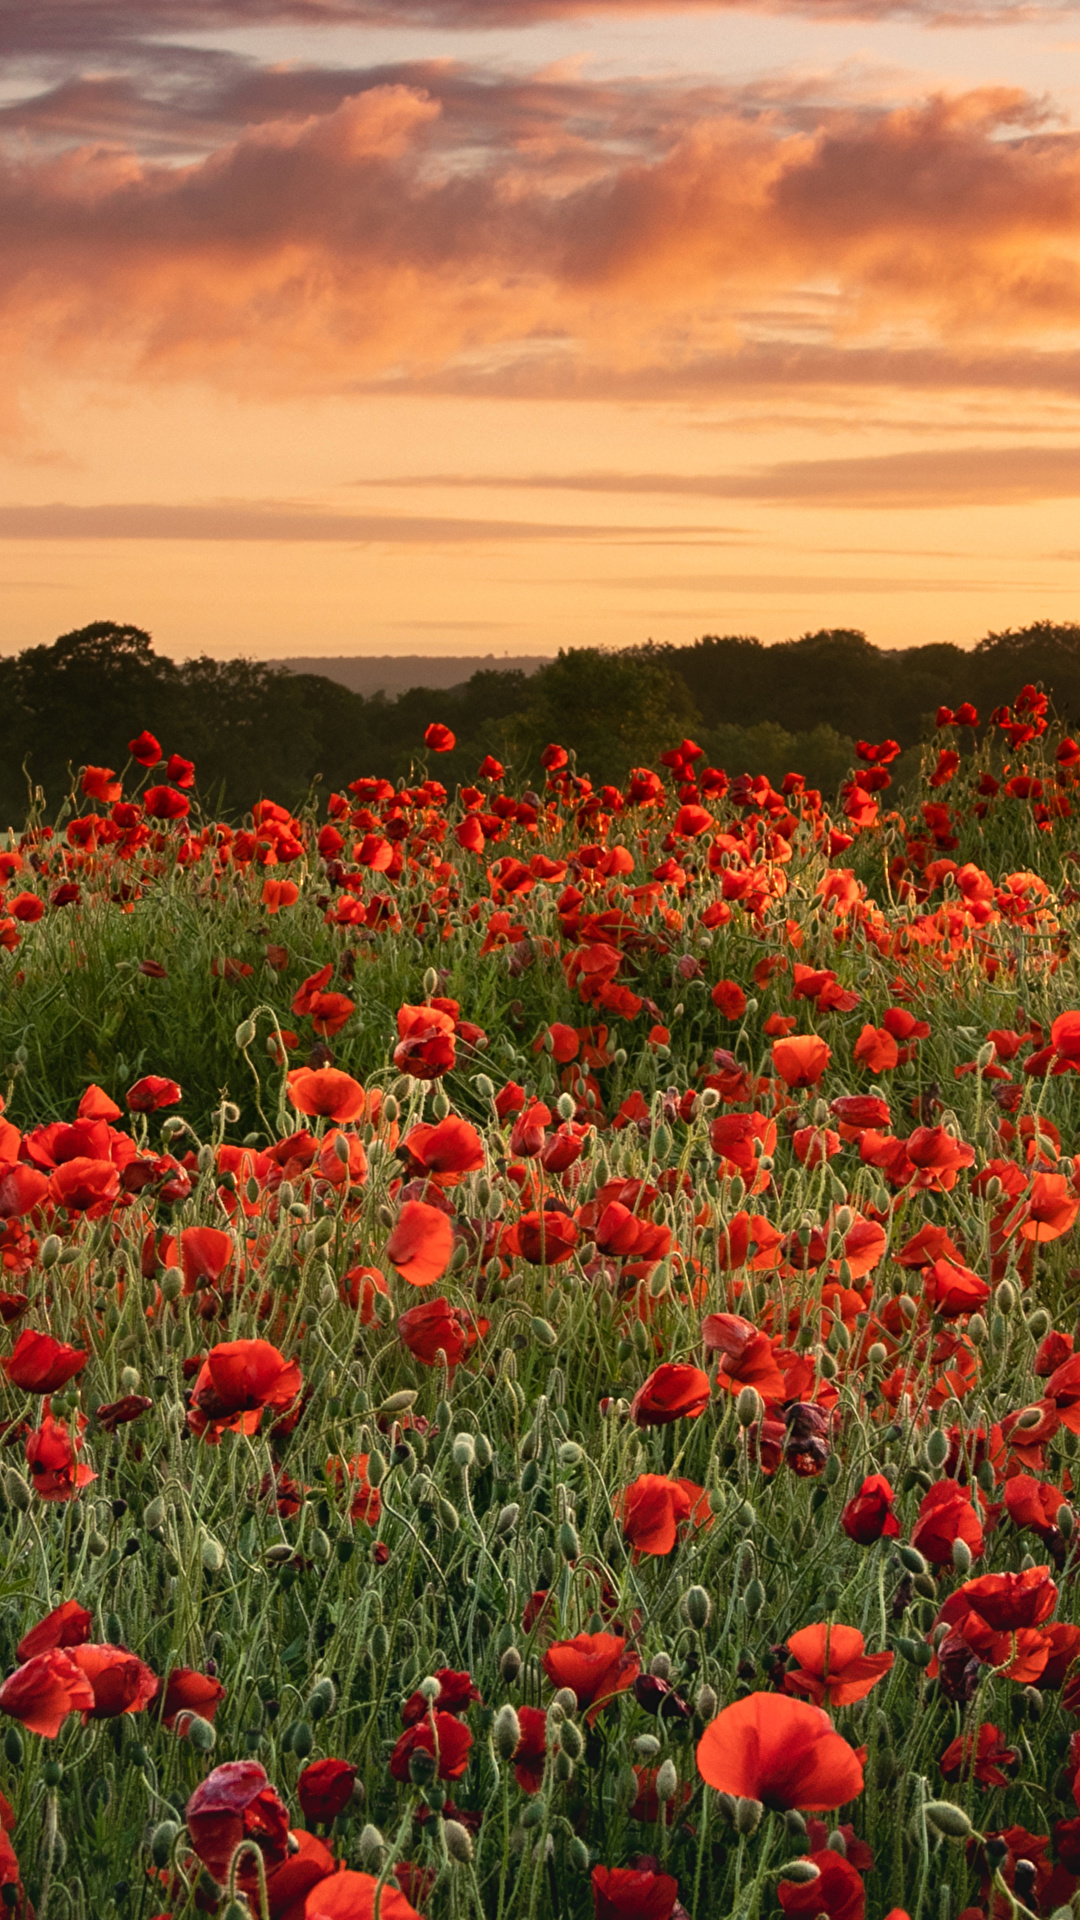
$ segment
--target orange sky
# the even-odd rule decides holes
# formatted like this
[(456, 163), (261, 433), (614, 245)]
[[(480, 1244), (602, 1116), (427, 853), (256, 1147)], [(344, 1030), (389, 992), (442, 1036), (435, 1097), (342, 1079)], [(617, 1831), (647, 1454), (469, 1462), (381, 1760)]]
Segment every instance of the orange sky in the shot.
[(1038, 618), (1080, 619), (1080, 22), (1075, 7), (999, 0), (818, 0), (686, 7), (577, 0), (41, 0), (0, 13), (0, 603), (4, 652), (104, 616), (148, 626), (162, 650), (181, 653), (524, 652), (743, 631), (774, 641), (820, 625), (862, 626), (879, 645), (960, 641)]

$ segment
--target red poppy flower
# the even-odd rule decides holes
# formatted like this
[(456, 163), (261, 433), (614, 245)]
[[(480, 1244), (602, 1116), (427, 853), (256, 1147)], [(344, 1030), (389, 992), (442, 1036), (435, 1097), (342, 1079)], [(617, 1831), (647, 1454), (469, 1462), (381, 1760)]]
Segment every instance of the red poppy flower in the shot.
[(265, 1341), (245, 1339), (212, 1347), (197, 1376), (187, 1420), (192, 1431), (215, 1442), (225, 1430), (251, 1434), (258, 1430), (263, 1410), (282, 1411), (296, 1399), (303, 1382), (298, 1362), (285, 1358), (276, 1347)]
[(143, 804), (147, 813), (151, 818), (165, 821), (186, 818), (190, 812), (190, 802), (185, 794), (170, 786), (162, 784), (147, 789), (143, 796)]
[(287, 1091), (290, 1102), (299, 1112), (312, 1117), (325, 1117), (341, 1124), (356, 1120), (365, 1114), (367, 1102), (364, 1088), (351, 1076), (337, 1069), (300, 1067), (290, 1071), (287, 1077)]
[(772, 1057), (774, 1070), (790, 1089), (795, 1089), (816, 1086), (830, 1064), (831, 1052), (826, 1042), (816, 1035), (793, 1036), (773, 1042)]
[(404, 1280), (416, 1287), (429, 1287), (445, 1273), (453, 1250), (454, 1237), (452, 1221), (440, 1209), (419, 1201), (405, 1201), (385, 1248), (386, 1256)]
[(28, 1434), (25, 1444), (25, 1454), (34, 1490), (41, 1499), (54, 1503), (72, 1500), (81, 1489), (98, 1478), (87, 1464), (78, 1463), (76, 1457), (83, 1444), (80, 1429), (86, 1425), (85, 1416), (78, 1416), (74, 1436), (69, 1430), (66, 1422), (53, 1418), (47, 1400), (41, 1426)]
[(863, 1634), (855, 1628), (839, 1624), (817, 1623), (792, 1634), (785, 1644), (799, 1664), (798, 1670), (788, 1672), (783, 1679), (787, 1692), (807, 1694), (817, 1705), (843, 1706), (863, 1698), (894, 1665), (893, 1652), (865, 1655)]
[(535, 1265), (554, 1266), (570, 1258), (579, 1240), (578, 1229), (570, 1216), (554, 1209), (527, 1212), (503, 1232), (500, 1243), (502, 1250), (512, 1257), (516, 1255)]
[(162, 757), (162, 751), (159, 742), (149, 731), (144, 729), (136, 738), (129, 742), (129, 751), (134, 759), (142, 766), (149, 768), (158, 764)]
[(753, 1385), (764, 1399), (782, 1400), (787, 1397), (784, 1378), (777, 1364), (772, 1339), (738, 1314), (719, 1313), (707, 1316), (701, 1325), (706, 1353), (720, 1353), (722, 1357), (717, 1375), (717, 1386), (736, 1394), (746, 1385)]
[(353, 1522), (361, 1521), (371, 1527), (377, 1526), (382, 1510), (381, 1495), (378, 1488), (370, 1486), (367, 1475), (370, 1458), (369, 1453), (361, 1453), (344, 1463), (339, 1459), (331, 1459), (327, 1464), (326, 1472), (339, 1486), (346, 1477), (350, 1483), (350, 1497), (349, 1518)]
[(482, 1169), (485, 1164), (484, 1143), (476, 1128), (456, 1115), (451, 1114), (436, 1124), (421, 1123), (411, 1128), (402, 1142), (399, 1155), (407, 1153), (416, 1171), (429, 1173), (445, 1185), (454, 1184), (464, 1174)]
[(357, 1768), (337, 1758), (323, 1758), (304, 1767), (297, 1778), (296, 1791), (305, 1820), (311, 1826), (318, 1824), (330, 1825), (349, 1803), (357, 1777)]
[(630, 1412), (634, 1423), (642, 1427), (666, 1425), (680, 1418), (698, 1418), (711, 1398), (708, 1376), (698, 1367), (663, 1362), (643, 1383), (632, 1400)]
[(159, 1076), (149, 1075), (142, 1078), (129, 1089), (125, 1097), (129, 1112), (153, 1112), (178, 1103), (182, 1097), (182, 1090), (175, 1081)]
[(918, 1520), (912, 1534), (912, 1544), (932, 1565), (943, 1566), (951, 1563), (953, 1542), (962, 1539), (975, 1559), (981, 1554), (984, 1546), (983, 1530), (969, 1494), (950, 1478), (937, 1483), (928, 1490), (920, 1504)]
[(624, 1535), (636, 1555), (644, 1554), (662, 1556), (671, 1552), (676, 1543), (678, 1526), (691, 1518), (698, 1525), (711, 1526), (712, 1520), (709, 1499), (705, 1489), (687, 1480), (669, 1479), (661, 1475), (645, 1474), (617, 1496), (614, 1504), (616, 1517), (621, 1520)]
[(718, 1791), (758, 1800), (773, 1810), (825, 1811), (856, 1797), (863, 1789), (863, 1763), (821, 1709), (780, 1694), (754, 1692), (723, 1710), (706, 1728), (697, 1747), (697, 1767), (703, 1779)]
[(421, 1916), (401, 1891), (386, 1883), (381, 1885), (377, 1879), (365, 1873), (346, 1869), (327, 1875), (306, 1896), (302, 1920), (374, 1920), (377, 1892), (379, 1920), (421, 1920)]
[(82, 1643), (71, 1649), (71, 1657), (89, 1682), (94, 1696), (93, 1705), (84, 1711), (84, 1720), (112, 1718), (143, 1711), (159, 1690), (159, 1681), (149, 1667), (123, 1647), (107, 1644)]
[(865, 1888), (859, 1873), (847, 1858), (825, 1847), (803, 1856), (805, 1861), (819, 1870), (813, 1881), (792, 1882), (780, 1879), (777, 1884), (777, 1897), (785, 1915), (808, 1916), (810, 1920), (822, 1914), (828, 1920), (863, 1920), (865, 1912)]
[(58, 1390), (84, 1367), (88, 1356), (86, 1352), (57, 1341), (51, 1336), (26, 1328), (20, 1335), (11, 1354), (0, 1363), (12, 1384), (26, 1392), (50, 1394)]
[[(324, 1841), (304, 1828), (290, 1830), (288, 1843), (292, 1850), (286, 1859), (267, 1873), (267, 1898), (270, 1920), (304, 1920), (304, 1908), (307, 1894), (322, 1881), (335, 1873), (337, 1864), (329, 1848)], [(256, 1897), (253, 1910), (257, 1911), (257, 1886), (256, 1882)], [(166, 1920), (166, 1916), (159, 1916), (157, 1920)]]
[(51, 1739), (56, 1737), (65, 1718), (73, 1711), (89, 1711), (96, 1705), (93, 1687), (68, 1650), (56, 1646), (33, 1656), (10, 1675), (0, 1687), (0, 1710), (18, 1721), (30, 1731)]
[(841, 1523), (846, 1534), (860, 1544), (871, 1544), (878, 1539), (896, 1537), (900, 1530), (893, 1508), (896, 1496), (888, 1480), (879, 1473), (865, 1478), (860, 1489), (845, 1506), (841, 1515)]
[(289, 1816), (261, 1764), (253, 1760), (230, 1761), (213, 1770), (195, 1789), (187, 1803), (185, 1819), (192, 1848), (211, 1876), (222, 1886), (226, 1882), (231, 1858), (242, 1840), (249, 1839), (256, 1841), (268, 1867), (284, 1861), (288, 1851)]
[(49, 1177), (49, 1194), (54, 1203), (69, 1212), (91, 1213), (108, 1209), (120, 1194), (120, 1174), (110, 1160), (76, 1156), (55, 1167)]
[(471, 1731), (453, 1714), (436, 1710), (432, 1718), (425, 1719), (406, 1729), (399, 1738), (390, 1757), (389, 1767), (392, 1777), (402, 1783), (410, 1779), (410, 1759), (415, 1751), (437, 1757), (437, 1777), (446, 1780), (460, 1779), (465, 1772), (473, 1739)]
[(1045, 1243), (1060, 1238), (1072, 1228), (1080, 1211), (1080, 1203), (1064, 1176), (1059, 1174), (1039, 1173), (1034, 1178), (1024, 1216), (1019, 1226), (1019, 1233), (1022, 1238), (1040, 1243)]
[(567, 1641), (553, 1642), (541, 1658), (545, 1671), (554, 1688), (568, 1687), (574, 1692), (579, 1709), (587, 1709), (587, 1718), (592, 1722), (606, 1702), (620, 1692), (632, 1686), (641, 1670), (640, 1659), (621, 1636), (604, 1632), (594, 1634), (582, 1633)]
[(195, 771), (194, 763), (173, 752), (169, 757), (166, 767), (166, 778), (181, 788), (189, 788), (194, 785)]
[(81, 787), (84, 794), (105, 804), (111, 805), (120, 800), (122, 790), (122, 783), (116, 780), (113, 768), (86, 765), (82, 770)]
[(487, 1322), (474, 1322), (463, 1309), (452, 1307), (445, 1297), (439, 1296), (405, 1312), (398, 1317), (397, 1330), (400, 1338), (421, 1365), (436, 1366), (441, 1350), (451, 1371), (470, 1352), (480, 1334), (486, 1331)]
[(231, 1235), (223, 1230), (210, 1227), (191, 1227), (183, 1229), (180, 1235), (180, 1257), (184, 1278), (184, 1294), (192, 1294), (205, 1284), (217, 1286), (228, 1272), (235, 1256), (235, 1246)]
[(212, 1722), (226, 1691), (219, 1679), (187, 1667), (177, 1667), (170, 1670), (161, 1697), (160, 1714), (164, 1726), (172, 1731), (180, 1715), (193, 1714)]
[(105, 1432), (113, 1435), (121, 1425), (130, 1423), (139, 1418), (153, 1406), (153, 1401), (150, 1397), (131, 1393), (112, 1403), (99, 1404), (95, 1410), (95, 1416), (98, 1423)]
[(1009, 1632), (1041, 1625), (1054, 1612), (1058, 1592), (1047, 1565), (1037, 1565), (1015, 1573), (985, 1574), (964, 1583), (949, 1597), (938, 1618), (950, 1621), (959, 1617), (959, 1608), (974, 1610), (995, 1632)]
[(425, 743), (433, 752), (442, 753), (452, 751), (456, 744), (456, 738), (451, 729), (441, 723), (431, 723), (426, 727), (424, 737)]
[(959, 1736), (948, 1745), (941, 1757), (941, 1769), (946, 1780), (954, 1780), (971, 1775), (978, 1784), (988, 1787), (1007, 1787), (1009, 1778), (1002, 1768), (1015, 1766), (1019, 1758), (1018, 1751), (1007, 1747), (999, 1729), (991, 1723), (983, 1721), (978, 1730), (977, 1742), (970, 1733)]
[(610, 1868), (598, 1865), (592, 1871), (591, 1879), (593, 1892), (595, 1920), (670, 1920), (678, 1895), (678, 1881), (672, 1876), (641, 1868)]
[(422, 1080), (435, 1080), (454, 1066), (456, 1057), (455, 1018), (436, 1007), (403, 1005), (397, 1012), (399, 1043), (393, 1054), (394, 1063), (400, 1071)]
[(26, 924), (37, 922), (43, 917), (45, 910), (44, 902), (35, 894), (28, 892), (21, 892), (6, 903), (6, 912), (17, 921)]
[(72, 1599), (62, 1603), (23, 1636), (16, 1649), (17, 1659), (27, 1661), (36, 1655), (56, 1647), (68, 1649), (88, 1642), (93, 1618), (88, 1610)]
[(521, 1736), (513, 1756), (515, 1779), (520, 1789), (530, 1794), (541, 1791), (547, 1748), (547, 1714), (545, 1710), (524, 1705), (517, 1709)]

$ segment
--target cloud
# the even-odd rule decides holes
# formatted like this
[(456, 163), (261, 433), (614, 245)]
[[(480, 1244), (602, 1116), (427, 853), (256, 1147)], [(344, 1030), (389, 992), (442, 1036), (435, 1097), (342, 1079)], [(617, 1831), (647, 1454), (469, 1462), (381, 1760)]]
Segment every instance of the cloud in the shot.
[(127, 540), (241, 542), (329, 542), (363, 544), (486, 544), (494, 542), (572, 541), (580, 543), (642, 545), (727, 544), (720, 536), (731, 530), (702, 526), (651, 528), (646, 525), (618, 525), (453, 517), (433, 515), (343, 513), (270, 501), (227, 501), (204, 504), (107, 503), (85, 506), (57, 502), (38, 505), (0, 505), (0, 540), (31, 541)]
[[(49, 103), (56, 142), (0, 150), (0, 350), (39, 378), (58, 365), (149, 380), (199, 378), (242, 392), (438, 387), (589, 393), (606, 382), (655, 395), (704, 392), (710, 375), (728, 383), (889, 377), (970, 365), (973, 378), (1052, 377), (1075, 386), (1079, 357), (1059, 345), (1080, 315), (1080, 136), (1054, 126), (1046, 106), (1018, 89), (983, 88), (895, 108), (754, 104), (721, 88), (596, 87), (570, 80), (480, 79), (447, 62), (346, 91), (312, 75), (217, 74), (200, 116), (171, 104), (148, 131), (146, 97), (114, 81), (55, 88)], [(92, 112), (118, 131), (64, 146), (61, 123)], [(181, 140), (184, 124), (208, 146), (195, 157), (162, 159), (154, 143)], [(223, 138), (214, 115), (233, 118), (246, 85), (249, 124)]]
[(890, 454), (778, 462), (742, 473), (713, 474), (641, 473), (608, 471), (516, 474), (455, 474), (422, 475), (356, 483), (391, 488), (452, 487), (578, 492), (588, 494), (759, 501), (768, 503), (875, 508), (966, 504), (1005, 505), (1080, 496), (1080, 446), (1003, 446), (922, 449)]

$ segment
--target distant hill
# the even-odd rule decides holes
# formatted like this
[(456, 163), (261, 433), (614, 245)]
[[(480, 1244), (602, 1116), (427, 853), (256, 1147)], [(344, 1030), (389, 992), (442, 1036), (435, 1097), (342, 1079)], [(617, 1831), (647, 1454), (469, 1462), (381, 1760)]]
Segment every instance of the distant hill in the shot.
[(296, 656), (273, 662), (294, 673), (324, 677), (366, 697), (382, 692), (391, 698), (417, 687), (448, 689), (462, 684), (475, 673), (486, 670), (502, 673), (517, 671), (530, 675), (549, 663), (549, 656), (495, 654), (484, 655)]

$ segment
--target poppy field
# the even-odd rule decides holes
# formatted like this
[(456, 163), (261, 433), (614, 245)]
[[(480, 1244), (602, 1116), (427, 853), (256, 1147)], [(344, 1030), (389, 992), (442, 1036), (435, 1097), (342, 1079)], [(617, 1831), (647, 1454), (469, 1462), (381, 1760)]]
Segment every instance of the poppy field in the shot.
[(266, 798), (239, 825), (202, 810), (194, 765), (143, 730), (124, 769), (81, 767), (64, 804), (0, 835), (0, 1907), (22, 1920), (731, 1920), (1015, 1920), (1080, 1913), (1080, 1543), (1072, 1497), (1080, 1452), (1079, 985), (1069, 942), (1080, 891), (1080, 749), (1030, 685), (990, 716), (943, 708), (916, 787), (892, 787), (895, 741), (859, 742), (852, 775), (829, 803), (801, 779), (729, 778), (686, 739), (619, 787), (596, 787), (555, 742), (529, 785), (490, 757), (452, 794), (436, 776), (453, 734), (430, 724), (410, 783), (364, 776), (293, 811)]

